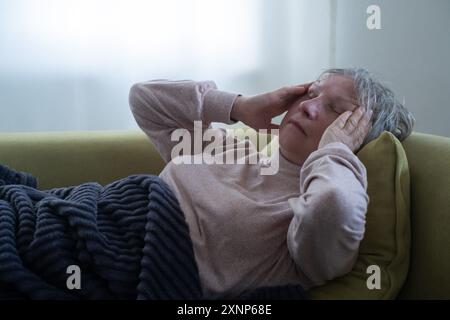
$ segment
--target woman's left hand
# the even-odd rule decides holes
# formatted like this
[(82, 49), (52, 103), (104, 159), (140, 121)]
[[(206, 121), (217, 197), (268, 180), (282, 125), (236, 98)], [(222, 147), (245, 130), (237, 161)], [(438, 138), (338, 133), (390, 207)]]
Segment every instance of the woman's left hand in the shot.
[(353, 152), (359, 149), (368, 133), (369, 133), (372, 127), (371, 122), (372, 111), (367, 112), (362, 107), (358, 107), (355, 111), (347, 111), (340, 115), (324, 132), (319, 143), (319, 149), (330, 143), (337, 142), (345, 143)]

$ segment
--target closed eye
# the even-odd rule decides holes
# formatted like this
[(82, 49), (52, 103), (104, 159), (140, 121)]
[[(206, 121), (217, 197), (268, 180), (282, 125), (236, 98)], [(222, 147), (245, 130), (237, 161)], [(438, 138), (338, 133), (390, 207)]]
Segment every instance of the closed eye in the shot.
[(330, 110), (338, 114), (339, 115), (342, 113), (340, 112), (339, 112), (338, 108), (333, 105), (330, 104), (329, 106)]

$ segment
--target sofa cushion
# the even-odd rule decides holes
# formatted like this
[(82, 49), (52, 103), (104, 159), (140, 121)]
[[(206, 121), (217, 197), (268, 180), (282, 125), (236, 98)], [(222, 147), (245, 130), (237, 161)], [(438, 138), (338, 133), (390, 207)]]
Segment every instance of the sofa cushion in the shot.
[[(364, 238), (361, 242), (357, 261), (352, 271), (344, 276), (333, 280), (320, 287), (313, 288), (310, 292), (312, 297), (316, 299), (391, 299), (397, 296), (407, 276), (410, 254), (410, 187), (408, 163), (402, 144), (390, 133), (384, 132), (379, 138), (371, 142), (359, 151), (357, 155), (364, 164), (367, 170), (368, 180), (368, 193), (370, 200), (366, 220), (366, 229)], [(379, 266), (380, 288), (368, 289), (368, 283), (377, 284), (374, 277), (376, 271), (368, 266)]]

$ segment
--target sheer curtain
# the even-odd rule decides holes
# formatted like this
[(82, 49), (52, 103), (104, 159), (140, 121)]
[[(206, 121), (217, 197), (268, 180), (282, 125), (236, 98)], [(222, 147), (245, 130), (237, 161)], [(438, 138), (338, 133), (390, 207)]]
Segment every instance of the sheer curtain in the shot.
[(244, 94), (254, 94), (288, 84), (312, 80), (322, 69), (332, 65), (333, 30), (332, 23), (333, 0), (308, 1), (303, 0), (65, 0), (0, 0), (0, 131), (114, 130), (125, 130), (137, 128), (128, 107), (128, 90), (134, 82), (161, 78), (174, 79), (215, 80), (221, 89)]

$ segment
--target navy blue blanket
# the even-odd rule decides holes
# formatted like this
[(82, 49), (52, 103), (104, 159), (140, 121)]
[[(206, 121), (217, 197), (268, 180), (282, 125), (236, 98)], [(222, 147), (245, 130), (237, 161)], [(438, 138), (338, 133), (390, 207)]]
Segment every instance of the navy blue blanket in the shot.
[[(175, 197), (166, 184), (158, 176), (136, 175), (112, 183), (104, 187), (96, 183), (86, 183), (78, 186), (41, 191), (35, 189), (37, 182), (31, 175), (14, 171), (4, 166), (0, 166), (0, 298), (63, 299), (198, 299), (202, 297), (198, 273), (184, 216)], [(75, 274), (71, 266), (79, 267), (81, 283), (80, 289), (75, 288), (69, 289), (67, 283), (70, 276)]]
[[(41, 191), (36, 189), (37, 181), (32, 175), (15, 171), (0, 164), (0, 299), (198, 299), (209, 299), (203, 296), (189, 232), (183, 213), (174, 194), (159, 177), (151, 175), (133, 175), (103, 187), (97, 183), (87, 183), (77, 186)], [(299, 285), (287, 287), (263, 288), (241, 295), (240, 299), (305, 299), (305, 293)], [(76, 272), (80, 277), (79, 287), (73, 285), (72, 280)]]

